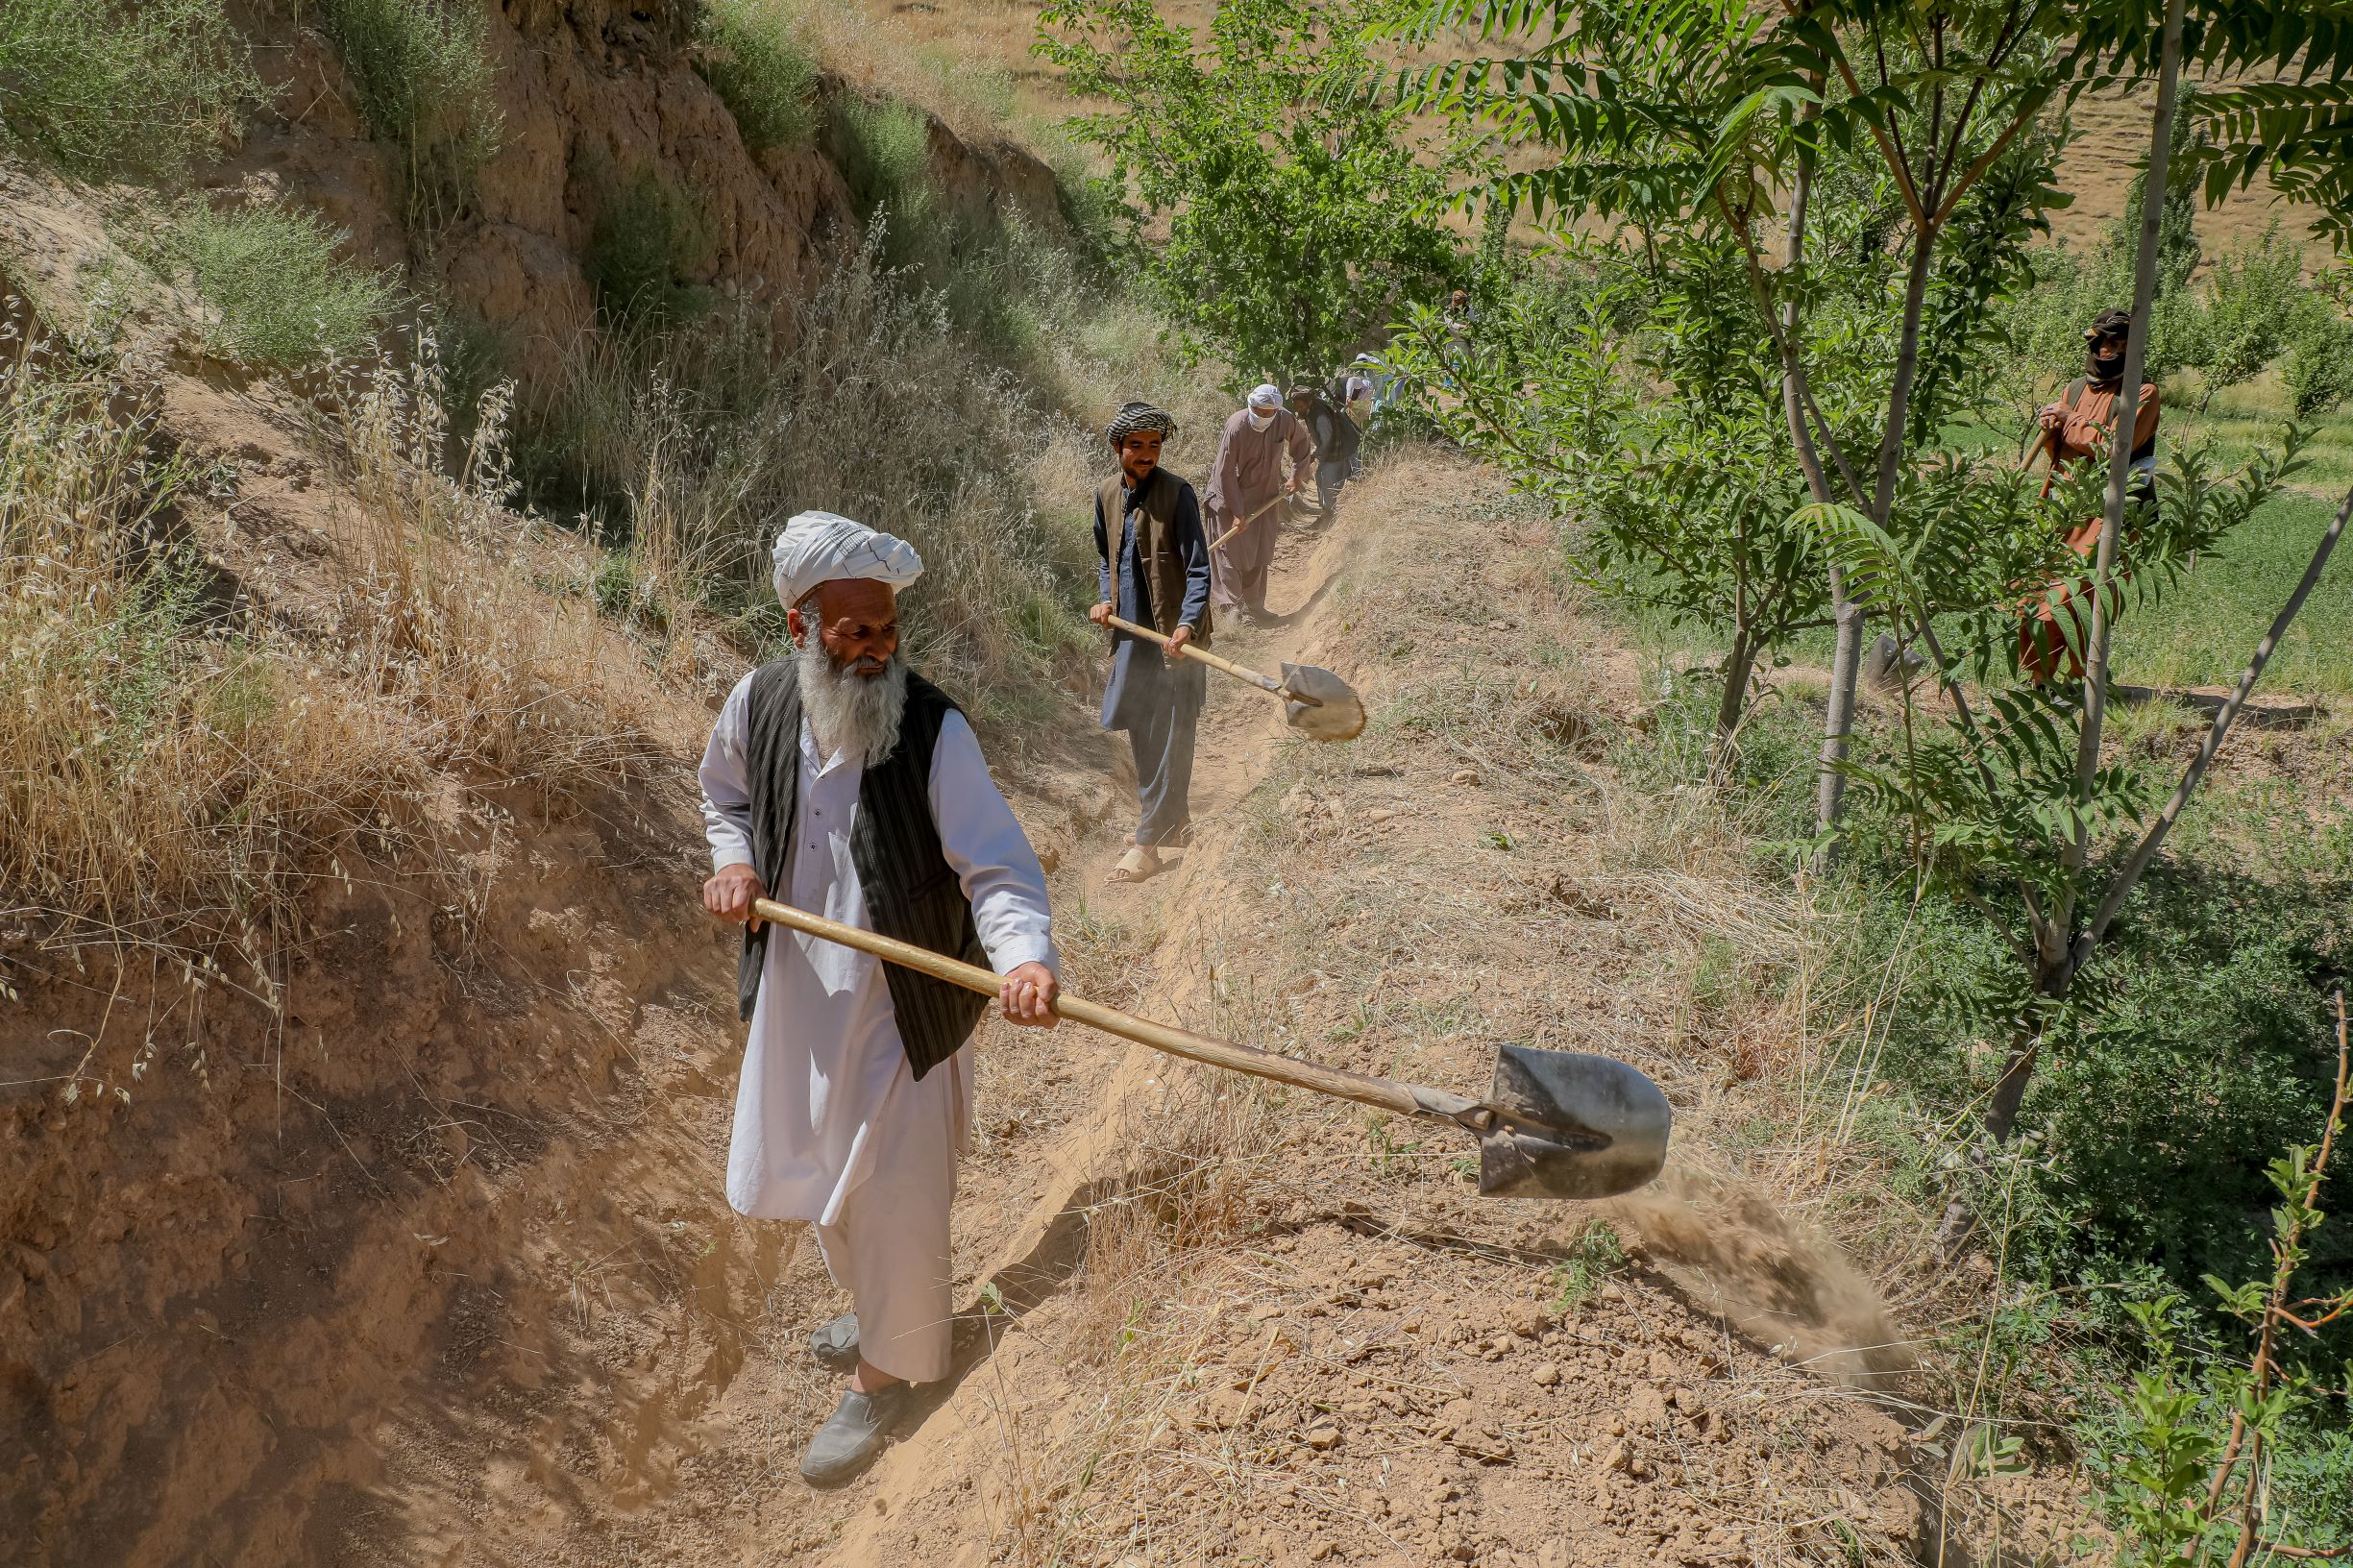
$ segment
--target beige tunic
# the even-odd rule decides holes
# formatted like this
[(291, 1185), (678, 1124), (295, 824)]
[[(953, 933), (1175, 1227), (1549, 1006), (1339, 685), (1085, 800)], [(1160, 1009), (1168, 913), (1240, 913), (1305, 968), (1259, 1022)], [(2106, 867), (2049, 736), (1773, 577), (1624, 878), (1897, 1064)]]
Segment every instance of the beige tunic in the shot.
[[(1210, 512), (1209, 531), (1214, 539), (1242, 519), (1251, 517), (1292, 482), (1304, 485), (1314, 469), (1315, 446), (1304, 425), (1287, 409), (1277, 410), (1265, 430), (1253, 429), (1245, 408), (1231, 415), (1224, 428), (1205, 496)], [(1213, 604), (1220, 608), (1263, 608), (1266, 576), (1280, 526), (1278, 511), (1270, 508), (1212, 555)]]

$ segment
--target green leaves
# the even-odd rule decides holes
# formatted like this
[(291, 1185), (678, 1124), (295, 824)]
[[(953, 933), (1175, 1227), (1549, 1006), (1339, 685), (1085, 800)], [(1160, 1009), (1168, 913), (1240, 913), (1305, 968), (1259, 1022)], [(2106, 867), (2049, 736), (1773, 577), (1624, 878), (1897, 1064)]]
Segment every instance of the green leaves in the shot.
[(1460, 154), (1429, 146), (1401, 108), (1360, 90), (1375, 71), (1360, 40), (1385, 10), (1382, 0), (1238, 0), (1218, 8), (1204, 39), (1164, 19), (1147, 0), (1061, 0), (1042, 12), (1037, 52), (1064, 69), (1074, 93), (1114, 107), (1070, 122), (1075, 135), (1111, 155), (1116, 179), (1146, 215), (1166, 224), (1166, 241), (1145, 251), (1143, 264), (1192, 354), (1225, 358), (1244, 381), (1329, 372), (1407, 307), (1440, 296), (1462, 269), (1455, 238), (1439, 220)]

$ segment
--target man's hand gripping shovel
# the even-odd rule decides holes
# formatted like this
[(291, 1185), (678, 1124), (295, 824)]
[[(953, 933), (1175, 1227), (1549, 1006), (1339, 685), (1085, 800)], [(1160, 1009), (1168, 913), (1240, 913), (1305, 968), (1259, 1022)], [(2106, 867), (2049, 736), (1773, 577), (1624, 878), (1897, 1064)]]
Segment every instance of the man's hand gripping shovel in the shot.
[[(1479, 1144), (1481, 1195), (1592, 1200), (1629, 1191), (1653, 1180), (1663, 1166), (1671, 1124), (1671, 1110), (1657, 1086), (1635, 1068), (1612, 1059), (1515, 1045), (1502, 1046), (1486, 1100), (1327, 1066), (1132, 1017), (1065, 992), (1053, 1006), (1057, 1015), (1174, 1056), (1377, 1107), (1468, 1133)], [(750, 906), (755, 918), (848, 946), (985, 994), (997, 995), (1001, 979), (990, 970), (762, 897)]]

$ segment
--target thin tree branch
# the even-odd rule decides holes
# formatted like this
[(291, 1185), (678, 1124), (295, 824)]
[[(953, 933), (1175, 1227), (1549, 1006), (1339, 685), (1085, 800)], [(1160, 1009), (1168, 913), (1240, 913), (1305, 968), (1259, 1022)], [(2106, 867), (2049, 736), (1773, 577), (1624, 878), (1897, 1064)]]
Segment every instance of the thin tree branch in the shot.
[(2080, 965), (2104, 935), (2106, 928), (2156, 854), (2206, 772), (2270, 657), (2320, 576), (2333, 551), (2353, 514), (2353, 489), (2348, 494), (2316, 547), (2305, 573), (2258, 647), (2230, 698), (2215, 717), (2204, 742), (2158, 818), (2118, 873), (2100, 906), (2077, 941), (2076, 964)]
[[(2122, 526), (2156, 283), (2157, 257), (2178, 86), (2185, 0), (2168, 0), (2161, 49), (2160, 73), (2137, 246), (2134, 298), (2126, 350), (2110, 435), (2109, 477), (2101, 529), (2096, 547), (2091, 625), (2084, 677), (2084, 711), (2079, 731), (2076, 767), (2078, 798), (2089, 798), (2101, 749), (2112, 627), (2104, 586), (2112, 573)], [(2089, 853), (2090, 822), (2080, 820), (2062, 860), (2071, 872), (2082, 867)]]
[[(2276, 1363), (2274, 1354), (2277, 1328), (2287, 1292), (2303, 1256), (2302, 1242), (2306, 1221), (2302, 1216), (2283, 1228), (2273, 1247), (2276, 1262), (2251, 1368), (2251, 1398), (2234, 1411), (2228, 1444), (2214, 1475), (2203, 1514), (2211, 1519), (2243, 1447), (2250, 1468), (2239, 1539), (2228, 1568), (2243, 1568), (2257, 1539), (2257, 1509), (2266, 1431), (2257, 1426), (2250, 1440), (2243, 1411), (2247, 1404), (2259, 1404), (2269, 1387)], [(2337, 1129), (2347, 1104), (2349, 1068), (2353, 1068), (2353, 1039), (2349, 1039), (2344, 995), (2341, 987), (2335, 996), (2339, 1048), (2332, 1099), (2320, 1144), (2309, 1171), (2310, 1187), (2303, 1195), (2291, 1198), (2299, 1208), (2316, 1204), (2333, 1149)]]
[[(1916, 226), (1925, 226), (1929, 220), (1918, 192), (1914, 187), (1908, 164), (1887, 132), (1866, 115), (1866, 121), (1879, 144), (1884, 158), (1895, 175), (1900, 192)], [(1840, 54), (1834, 57), (1834, 61), (1851, 96), (1858, 99), (1864, 96), (1864, 91), (1849, 63)]]
[[(1827, 447), (1858, 507), (1868, 507), (1868, 499), (1832, 429), (1812, 397), (1809, 380), (1792, 336), (1787, 335), (1771, 304), (1771, 290), (1752, 237), (1719, 195), (1717, 207), (1740, 242), (1752, 293), (1784, 369), (1785, 393), (1794, 394), (1819, 430), (1822, 443)], [(1826, 503), (1830, 502), (1826, 478), (1820, 473), (1820, 455), (1803, 420), (1792, 417), (1790, 426), (1801, 462), (1816, 499)], [(1793, 195), (1792, 255), (1797, 254), (1802, 231), (1803, 197)], [(1809, 177), (1802, 165), (1798, 189), (1802, 193)], [(1794, 323), (1796, 308), (1794, 298), (1787, 303)]]
[(1963, 196), (1977, 183), (2021, 131), (2034, 120), (2037, 111), (2030, 110), (2016, 117), (1987, 151), (1972, 163), (1935, 213), (1935, 221), (1941, 228)]

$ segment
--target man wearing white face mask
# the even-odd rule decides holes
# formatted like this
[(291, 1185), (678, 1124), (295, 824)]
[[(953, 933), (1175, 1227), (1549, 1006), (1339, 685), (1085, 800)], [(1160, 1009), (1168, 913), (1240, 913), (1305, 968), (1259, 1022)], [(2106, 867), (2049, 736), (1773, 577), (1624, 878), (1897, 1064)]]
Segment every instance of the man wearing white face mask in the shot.
[(1231, 540), (1212, 552), (1212, 592), (1213, 608), (1247, 623), (1265, 620), (1264, 593), (1279, 525), (1270, 503), (1282, 494), (1297, 494), (1313, 469), (1316, 444), (1300, 420), (1284, 406), (1279, 388), (1263, 383), (1250, 393), (1247, 405), (1226, 421), (1206, 490), (1212, 537), (1221, 536), (1236, 524), (1250, 520)]

